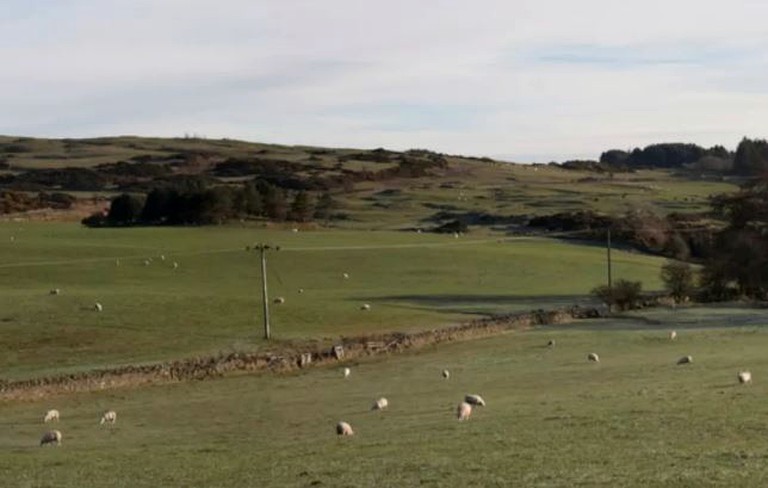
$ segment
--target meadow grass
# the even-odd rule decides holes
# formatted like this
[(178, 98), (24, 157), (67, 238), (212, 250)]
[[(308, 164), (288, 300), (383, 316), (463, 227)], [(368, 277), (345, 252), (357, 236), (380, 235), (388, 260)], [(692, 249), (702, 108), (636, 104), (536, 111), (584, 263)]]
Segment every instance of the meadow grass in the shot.
[[(362, 486), (518, 486), (547, 487), (600, 486), (646, 487), (765, 486), (768, 473), (765, 408), (768, 334), (761, 311), (738, 311), (750, 325), (718, 326), (728, 309), (654, 311), (653, 322), (629, 319), (585, 322), (512, 333), (351, 364), (352, 375), (345, 381), (338, 367), (315, 368), (288, 375), (235, 376), (217, 380), (59, 396), (37, 401), (0, 404), (0, 470), (7, 485), (22, 488), (101, 486), (119, 487)], [(63, 446), (38, 448), (39, 436), (46, 430), (41, 418), (48, 408), (60, 409)], [(466, 393), (480, 393), (488, 403), (465, 422), (455, 420), (455, 407)], [(337, 438), (333, 429), (338, 420), (348, 421), (357, 432), (352, 438)], [(118, 423), (112, 428), (97, 425), (102, 412), (108, 408), (118, 411)], [(736, 383), (736, 371), (746, 367), (752, 371), (756, 384), (746, 386)], [(389, 410), (372, 413), (369, 405), (380, 396), (389, 398)], [(678, 356), (693, 355), (692, 365), (676, 366)], [(585, 356), (593, 351), (601, 355), (601, 363), (588, 363)], [(667, 340), (668, 329), (678, 328), (678, 341)], [(440, 377), (443, 367), (453, 372), (449, 381)], [(556, 348), (546, 348), (548, 339), (557, 339)]]
[[(605, 251), (598, 246), (580, 245), (543, 239), (521, 239), (499, 242), (493, 237), (450, 236), (396, 232), (312, 231), (269, 230), (244, 227), (88, 229), (75, 224), (34, 223), (4, 223), (0, 227), (0, 369), (4, 378), (78, 370), (120, 363), (132, 363), (235, 350), (263, 348), (259, 259), (256, 252), (245, 252), (246, 245), (265, 241), (283, 248), (269, 255), (268, 274), (271, 297), (284, 296), (286, 304), (271, 306), (275, 340), (330, 338), (395, 330), (406, 331), (447, 324), (479, 316), (571, 304), (585, 299), (591, 288), (605, 281)], [(644, 281), (646, 289), (659, 289), (658, 273), (662, 259), (617, 251), (614, 255), (614, 276)], [(370, 313), (359, 310), (363, 302), (372, 305)], [(92, 311), (96, 302), (103, 304), (103, 312)], [(61, 295), (48, 295), (55, 288), (61, 289)]]

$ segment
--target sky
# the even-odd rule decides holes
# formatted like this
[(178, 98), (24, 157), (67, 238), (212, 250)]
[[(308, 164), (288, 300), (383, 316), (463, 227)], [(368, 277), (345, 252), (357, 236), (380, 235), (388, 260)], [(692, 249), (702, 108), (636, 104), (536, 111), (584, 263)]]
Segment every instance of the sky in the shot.
[(597, 157), (607, 148), (629, 149), (659, 142), (693, 142), (708, 147), (719, 143), (733, 149), (742, 137), (768, 137), (768, 2), (757, 0), (706, 2), (699, 0), (376, 0), (2, 0), (0, 16), (0, 134), (48, 137), (143, 136), (228, 138), (270, 143), (393, 149), (424, 148), (452, 154), (498, 157), (522, 163)]

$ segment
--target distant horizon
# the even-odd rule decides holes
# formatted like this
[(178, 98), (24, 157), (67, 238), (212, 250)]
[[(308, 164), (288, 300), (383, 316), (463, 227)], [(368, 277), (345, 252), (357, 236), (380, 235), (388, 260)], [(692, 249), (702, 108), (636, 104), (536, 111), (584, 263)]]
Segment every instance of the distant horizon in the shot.
[[(614, 149), (630, 151), (637, 147), (642, 148), (652, 144), (672, 143), (695, 144), (707, 148), (717, 145), (723, 146), (730, 151), (735, 151), (739, 141), (748, 136), (741, 136), (734, 145), (719, 143), (704, 146), (691, 141), (677, 140), (673, 141), (659, 140), (641, 146), (627, 147), (607, 147), (592, 155), (577, 154), (567, 155), (560, 153), (553, 153), (544, 155), (472, 153), (445, 151), (438, 148), (422, 146), (411, 147), (375, 145), (360, 146), (344, 145), (330, 145), (300, 142), (281, 142), (266, 140), (249, 139), (225, 136), (219, 137), (214, 137), (199, 133), (189, 132), (176, 135), (120, 134), (110, 134), (75, 136), (61, 136), (45, 135), (41, 136), (20, 134), (8, 134), (0, 133), (0, 137), (20, 138), (67, 139), (85, 139), (130, 137), (145, 138), (180, 139), (224, 140), (234, 140), (249, 143), (288, 146), (298, 146), (319, 147), (333, 149), (353, 149), (370, 150), (381, 148), (396, 151), (405, 151), (413, 149), (423, 149), (454, 156), (464, 156), (481, 158), (486, 157), (496, 160), (510, 163), (531, 164), (556, 162), (560, 163), (571, 160), (598, 160), (603, 152)], [(765, 137), (749, 137), (760, 139), (765, 139)]]

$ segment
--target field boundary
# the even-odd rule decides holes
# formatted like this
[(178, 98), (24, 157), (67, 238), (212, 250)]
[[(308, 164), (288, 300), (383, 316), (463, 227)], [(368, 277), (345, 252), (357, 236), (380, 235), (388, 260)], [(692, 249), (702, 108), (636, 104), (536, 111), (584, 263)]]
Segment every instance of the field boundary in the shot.
[(91, 391), (195, 380), (203, 380), (241, 373), (268, 371), (283, 373), (305, 368), (332, 363), (341, 363), (368, 356), (390, 354), (450, 342), (492, 336), (511, 330), (522, 330), (538, 325), (562, 324), (582, 319), (600, 318), (605, 315), (600, 308), (574, 306), (546, 311), (541, 309), (528, 312), (501, 315), (479, 319), (456, 325), (409, 333), (397, 332), (341, 338), (328, 347), (319, 346), (316, 342), (278, 344), (279, 352), (256, 353), (236, 352), (214, 356), (190, 358), (144, 365), (130, 365), (66, 374), (10, 381), (0, 380), (0, 401), (21, 400), (33, 400), (56, 394)]

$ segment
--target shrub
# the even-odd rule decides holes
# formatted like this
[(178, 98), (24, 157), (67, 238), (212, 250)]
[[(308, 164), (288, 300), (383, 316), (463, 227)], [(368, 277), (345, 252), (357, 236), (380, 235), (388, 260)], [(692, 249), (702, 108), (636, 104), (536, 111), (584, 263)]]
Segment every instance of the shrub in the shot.
[(82, 219), (81, 222), (84, 225), (88, 227), (102, 227), (107, 225), (107, 220), (105, 215), (101, 212), (97, 212), (92, 214), (89, 216)]
[(468, 226), (466, 223), (459, 220), (453, 220), (433, 229), (433, 232), (438, 233), (466, 233), (468, 230)]
[(630, 310), (637, 307), (639, 301), (642, 288), (642, 283), (639, 281), (618, 280), (611, 288), (604, 284), (593, 289), (591, 293), (610, 307), (615, 307), (620, 311)]
[(694, 272), (691, 266), (687, 263), (675, 261), (669, 261), (662, 266), (661, 273), (661, 278), (666, 288), (678, 304), (692, 293), (694, 289)]

